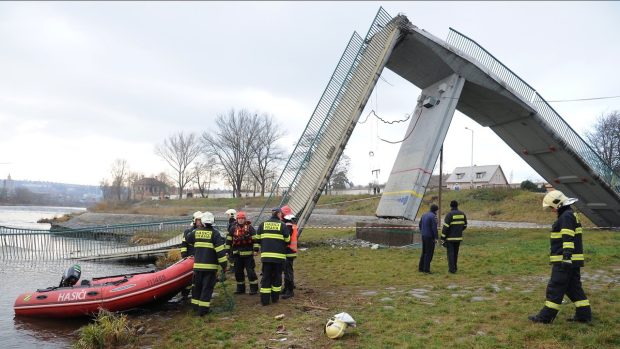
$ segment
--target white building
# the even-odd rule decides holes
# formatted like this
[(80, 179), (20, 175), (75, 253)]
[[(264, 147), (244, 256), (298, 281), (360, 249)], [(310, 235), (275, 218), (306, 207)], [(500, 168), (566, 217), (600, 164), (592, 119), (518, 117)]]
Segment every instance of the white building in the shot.
[(457, 167), (445, 182), (449, 190), (472, 189), (472, 181), (474, 188), (500, 187), (505, 188), (510, 187), (500, 165), (487, 165), (485, 166), (463, 167)]

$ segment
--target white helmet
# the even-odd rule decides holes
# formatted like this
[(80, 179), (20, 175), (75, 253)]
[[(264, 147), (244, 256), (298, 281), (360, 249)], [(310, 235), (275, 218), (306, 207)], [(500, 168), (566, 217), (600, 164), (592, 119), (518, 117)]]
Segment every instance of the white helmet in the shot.
[(565, 196), (562, 192), (557, 190), (553, 190), (546, 194), (543, 199), (542, 206), (544, 208), (551, 207), (557, 209), (561, 207), (570, 205), (579, 200), (575, 198), (569, 198)]
[(195, 222), (196, 219), (201, 219), (202, 213), (201, 211), (197, 211), (193, 213), (193, 221)]
[(341, 337), (344, 335), (347, 325), (344, 321), (331, 318), (327, 323), (325, 327), (325, 334), (331, 339), (336, 339)]
[(214, 220), (214, 215), (210, 212), (204, 212), (203, 214), (202, 212), (201, 220), (203, 224), (213, 224), (215, 219)]
[(236, 218), (236, 213), (237, 213), (235, 209), (228, 209), (225, 213), (228, 219), (229, 218)]

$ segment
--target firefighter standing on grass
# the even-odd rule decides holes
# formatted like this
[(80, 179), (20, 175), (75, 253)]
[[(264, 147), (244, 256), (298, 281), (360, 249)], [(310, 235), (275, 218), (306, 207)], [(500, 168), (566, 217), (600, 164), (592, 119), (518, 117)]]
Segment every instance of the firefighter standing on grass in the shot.
[(557, 212), (557, 219), (553, 225), (550, 237), (550, 262), (552, 266), (551, 276), (546, 289), (546, 301), (539, 313), (528, 317), (532, 321), (536, 323), (552, 323), (560, 309), (565, 294), (573, 302), (576, 308), (574, 317), (568, 320), (573, 321), (587, 323), (591, 322), (592, 317), (590, 304), (582, 287), (580, 270), (584, 265), (584, 260), (581, 224), (579, 218), (570, 205), (578, 200), (566, 197), (562, 192), (555, 190), (546, 194), (543, 200), (543, 208), (551, 207), (552, 211)]
[(450, 202), (451, 210), (445, 217), (441, 235), (442, 244), (447, 247), (447, 254), (450, 273), (456, 273), (458, 269), (458, 256), (460, 244), (463, 239), (463, 232), (467, 227), (467, 219), (465, 213), (458, 209), (458, 203), (455, 199)]
[(289, 230), (282, 220), (283, 216), (280, 208), (274, 208), (272, 211), (272, 217), (259, 225), (256, 237), (259, 243), (260, 247), (262, 267), (262, 276), (260, 288), (261, 304), (264, 306), (278, 302), (282, 286), (282, 277), (283, 265), (286, 259), (286, 247), (290, 240), (290, 235)]
[[(225, 213), (226, 217), (228, 220), (227, 227), (226, 231), (229, 232), (232, 226), (236, 225), (236, 215), (237, 213), (235, 209), (228, 209)], [(227, 255), (228, 258), (229, 272), (234, 274), (235, 273), (235, 269), (234, 256), (230, 254)]]
[(286, 251), (286, 259), (283, 267), (284, 277), (284, 288), (282, 294), (282, 299), (287, 299), (294, 296), (295, 283), (294, 282), (294, 272), (293, 263), (297, 256), (297, 238), (298, 232), (297, 225), (294, 221), (297, 219), (293, 214), (292, 210), (287, 204), (281, 208), (283, 216), (283, 221), (289, 229), (290, 237), (290, 242), (287, 246)]
[(237, 285), (235, 294), (245, 294), (245, 279), (244, 270), (246, 270), (250, 288), (249, 294), (254, 296), (258, 291), (258, 281), (255, 269), (254, 255), (258, 253), (259, 245), (255, 238), (256, 232), (248, 219), (247, 221), (245, 212), (239, 211), (236, 215), (236, 223), (230, 226), (226, 240), (226, 248), (229, 255), (233, 256), (234, 263), (236, 268), (235, 277)]
[(200, 219), (205, 227), (200, 227), (189, 233), (187, 239), (188, 243), (193, 244), (195, 251), (193, 283), (192, 288), (192, 304), (198, 315), (202, 316), (210, 312), (210, 302), (215, 285), (217, 281), (217, 271), (221, 266), (222, 272), (222, 281), (227, 265), (225, 250), (225, 242), (218, 230), (213, 227), (214, 220), (214, 215), (209, 212), (204, 212)]
[[(186, 229), (183, 233), (183, 236), (181, 244), (181, 257), (184, 258), (194, 255), (194, 248), (193, 244), (189, 244), (187, 241), (187, 236), (195, 229), (202, 226), (201, 220), (202, 212), (197, 211), (193, 213), (193, 218), (191, 226)], [(190, 291), (192, 287), (191, 284), (181, 291), (182, 298), (187, 299)]]

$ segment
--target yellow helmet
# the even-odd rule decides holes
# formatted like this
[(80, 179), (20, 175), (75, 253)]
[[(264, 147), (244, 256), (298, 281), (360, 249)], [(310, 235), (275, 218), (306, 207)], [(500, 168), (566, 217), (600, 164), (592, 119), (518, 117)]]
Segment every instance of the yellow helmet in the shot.
[(549, 207), (553, 207), (551, 208), (557, 209), (563, 206), (567, 206), (579, 200), (575, 198), (569, 198), (565, 196), (562, 192), (557, 190), (554, 190), (547, 193), (543, 199), (542, 205), (543, 209)]
[(340, 320), (336, 320), (332, 318), (327, 323), (325, 327), (325, 333), (329, 339), (336, 339), (341, 337), (344, 335), (347, 324), (344, 322)]

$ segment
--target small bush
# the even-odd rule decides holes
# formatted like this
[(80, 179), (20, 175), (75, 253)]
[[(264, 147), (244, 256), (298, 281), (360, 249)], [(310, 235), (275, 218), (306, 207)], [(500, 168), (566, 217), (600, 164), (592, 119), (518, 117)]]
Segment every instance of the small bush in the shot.
[(500, 188), (484, 188), (482, 189), (478, 189), (470, 192), (470, 196), (472, 200), (491, 201), (498, 202), (510, 197), (515, 193), (511, 190)]
[(181, 255), (180, 250), (176, 249), (175, 250), (171, 250), (167, 252), (165, 256), (161, 256), (157, 258), (155, 264), (157, 267), (162, 269), (167, 267), (173, 264), (181, 259)]
[(130, 326), (126, 315), (122, 314), (118, 315), (102, 309), (99, 313), (94, 323), (88, 325), (82, 328), (77, 342), (75, 343), (74, 348), (81, 349), (95, 349), (115, 347), (125, 345), (134, 341), (136, 334), (134, 329)]
[(488, 216), (494, 216), (502, 214), (504, 212), (500, 209), (492, 209), (494, 210), (489, 210), (488, 214), (490, 215)]

